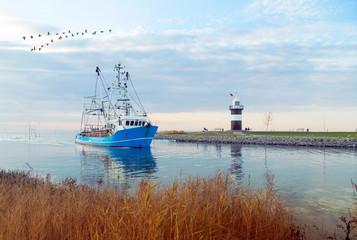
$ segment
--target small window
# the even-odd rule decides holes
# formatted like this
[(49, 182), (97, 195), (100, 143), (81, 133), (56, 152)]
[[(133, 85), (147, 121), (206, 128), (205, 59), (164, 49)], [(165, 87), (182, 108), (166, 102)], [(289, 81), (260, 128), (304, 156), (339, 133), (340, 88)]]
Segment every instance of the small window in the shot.
[(141, 126), (142, 124), (141, 120), (140, 122), (139, 120), (138, 126)]
[(130, 126), (133, 126), (134, 125), (134, 121), (131, 121), (130, 124)]
[(129, 121), (126, 121), (126, 125), (129, 126)]
[(135, 126), (138, 126), (138, 121), (135, 121)]

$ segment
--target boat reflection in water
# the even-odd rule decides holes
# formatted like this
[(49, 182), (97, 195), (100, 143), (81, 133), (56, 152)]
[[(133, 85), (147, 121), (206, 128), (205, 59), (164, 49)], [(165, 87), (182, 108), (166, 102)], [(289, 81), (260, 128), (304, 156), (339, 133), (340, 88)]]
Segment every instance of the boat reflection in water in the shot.
[(132, 188), (137, 182), (150, 176), (156, 172), (156, 160), (153, 156), (150, 148), (102, 148), (87, 146), (79, 146), (78, 148), (80, 152), (81, 166), (81, 175), (80, 182), (93, 186), (97, 186), (98, 184), (105, 183), (112, 184), (123, 187), (123, 189)]

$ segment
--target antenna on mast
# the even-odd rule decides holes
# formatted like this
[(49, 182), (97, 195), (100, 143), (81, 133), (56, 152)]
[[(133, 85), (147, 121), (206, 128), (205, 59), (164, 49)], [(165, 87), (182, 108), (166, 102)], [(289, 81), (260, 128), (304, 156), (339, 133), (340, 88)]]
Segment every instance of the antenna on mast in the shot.
[(119, 73), (118, 74), (116, 77), (118, 80), (118, 86), (120, 87), (121, 82), (120, 81), (120, 74), (121, 74), (120, 70), (125, 68), (126, 67), (122, 67), (120, 63), (116, 64), (114, 67), (114, 72), (115, 70)]

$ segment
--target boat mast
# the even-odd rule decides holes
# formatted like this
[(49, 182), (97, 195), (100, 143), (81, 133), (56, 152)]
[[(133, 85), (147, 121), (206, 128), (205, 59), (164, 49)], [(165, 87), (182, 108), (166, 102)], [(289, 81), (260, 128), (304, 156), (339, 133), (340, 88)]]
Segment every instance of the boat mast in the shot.
[[(124, 72), (121, 72), (122, 69), (124, 69), (124, 67), (122, 67), (120, 63), (116, 65), (115, 64), (114, 71), (115, 69), (118, 73), (118, 75), (116, 76), (118, 80), (118, 87), (123, 90), (123, 95), (122, 97), (124, 101), (123, 106), (124, 104), (125, 115), (129, 115), (130, 114), (129, 109), (129, 105), (127, 99), (128, 99), (127, 88), (128, 73)], [(123, 79), (123, 86), (121, 86), (121, 82), (120, 75), (126, 73), (125, 77)]]

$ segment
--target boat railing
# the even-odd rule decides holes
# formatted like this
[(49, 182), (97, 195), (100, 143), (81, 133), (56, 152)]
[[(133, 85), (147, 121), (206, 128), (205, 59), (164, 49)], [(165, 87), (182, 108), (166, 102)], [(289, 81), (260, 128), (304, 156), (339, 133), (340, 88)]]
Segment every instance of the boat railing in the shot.
[(84, 130), (85, 131), (90, 131), (101, 130), (105, 130), (105, 125), (98, 125), (86, 124)]
[(85, 129), (80, 134), (81, 136), (92, 137), (106, 137), (111, 135), (114, 133), (110, 130), (112, 129), (106, 129), (105, 126), (91, 125), (86, 125)]

